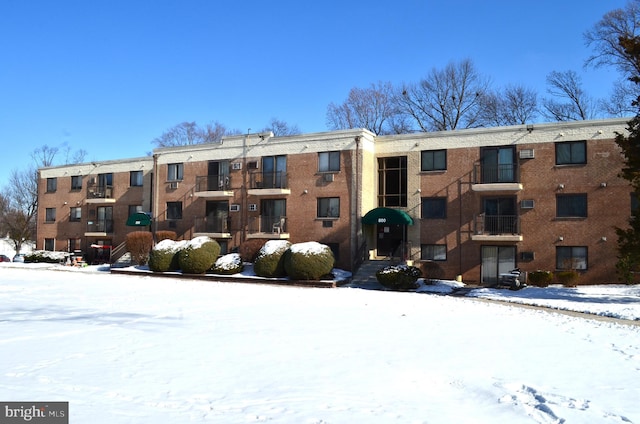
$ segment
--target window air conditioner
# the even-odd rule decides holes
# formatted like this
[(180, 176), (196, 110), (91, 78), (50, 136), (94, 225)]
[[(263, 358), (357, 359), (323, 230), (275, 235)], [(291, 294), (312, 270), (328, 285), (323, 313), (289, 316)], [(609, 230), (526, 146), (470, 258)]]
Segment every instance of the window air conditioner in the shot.
[(238, 170), (242, 169), (242, 163), (240, 162), (236, 162), (232, 163), (232, 169), (234, 170)]
[(332, 173), (325, 173), (327, 174), (323, 174), (323, 178), (325, 182), (333, 182), (334, 180), (334, 174)]
[(259, 164), (258, 161), (252, 161), (247, 163), (247, 168), (250, 169), (257, 169), (259, 168)]
[(535, 201), (531, 199), (527, 199), (525, 200), (521, 200), (520, 204), (522, 209), (533, 209), (535, 204)]
[(230, 211), (233, 212), (238, 212), (240, 209), (240, 205), (238, 204), (231, 204), (230, 207)]
[(532, 149), (523, 149), (519, 151), (519, 155), (520, 159), (532, 159), (535, 157), (534, 150)]
[(169, 183), (170, 189), (177, 189), (179, 186), (179, 182), (175, 181)]

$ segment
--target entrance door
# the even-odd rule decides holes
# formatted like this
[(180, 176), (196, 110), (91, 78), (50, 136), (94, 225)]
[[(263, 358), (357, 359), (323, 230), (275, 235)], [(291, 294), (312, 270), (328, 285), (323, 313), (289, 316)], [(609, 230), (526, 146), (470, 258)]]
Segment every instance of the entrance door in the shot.
[(406, 226), (398, 224), (377, 224), (377, 243), (376, 247), (378, 256), (399, 256), (403, 254), (402, 249), (402, 243), (406, 236), (404, 233), (406, 230)]
[(516, 268), (516, 250), (515, 246), (482, 246), (481, 251), (482, 260), (481, 267), (481, 282), (484, 284), (496, 284), (500, 274), (508, 272)]
[(210, 161), (208, 164), (208, 169), (207, 190), (210, 191), (227, 190), (229, 187), (229, 165), (228, 161)]
[(219, 233), (228, 232), (228, 212), (229, 210), (228, 201), (206, 201), (206, 215), (207, 219), (206, 224), (206, 231), (212, 233)]

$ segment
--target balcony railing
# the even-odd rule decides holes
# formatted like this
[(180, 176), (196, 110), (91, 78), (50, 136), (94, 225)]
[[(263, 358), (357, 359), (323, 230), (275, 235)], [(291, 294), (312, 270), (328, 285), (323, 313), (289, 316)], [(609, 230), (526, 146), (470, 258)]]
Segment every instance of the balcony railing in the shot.
[(195, 233), (228, 233), (230, 228), (229, 217), (225, 216), (215, 217), (217, 216), (210, 216), (206, 217), (200, 217), (195, 219)]
[(507, 183), (515, 183), (520, 182), (519, 166), (515, 163), (498, 165), (488, 165), (480, 163), (474, 163), (473, 182), (475, 184), (484, 184)]
[(254, 172), (249, 175), (250, 179), (250, 189), (284, 189), (288, 188), (287, 175), (285, 171), (281, 171), (277, 172)]
[(87, 233), (113, 233), (113, 220), (109, 219), (104, 219), (102, 220), (92, 220), (87, 223)]
[(108, 185), (102, 186), (91, 185), (87, 187), (87, 199), (91, 200), (92, 199), (114, 199), (113, 192), (113, 186)]
[(283, 216), (268, 216), (263, 215), (256, 217), (250, 217), (248, 229), (249, 234), (256, 234), (260, 233), (265, 234), (272, 234), (277, 235), (287, 233), (287, 218)]
[(508, 215), (493, 215), (479, 214), (474, 217), (474, 233), (480, 235), (480, 234), (491, 235), (515, 235), (520, 234), (519, 221), (518, 216)]
[(196, 185), (195, 190), (196, 192), (215, 191), (226, 191), (231, 189), (231, 177), (227, 175), (211, 175), (207, 176), (196, 176)]

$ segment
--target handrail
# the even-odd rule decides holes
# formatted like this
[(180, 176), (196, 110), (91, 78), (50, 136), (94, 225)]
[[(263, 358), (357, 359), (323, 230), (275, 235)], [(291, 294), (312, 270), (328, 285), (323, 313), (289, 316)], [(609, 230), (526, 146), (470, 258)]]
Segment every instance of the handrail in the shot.
[(110, 251), (110, 255), (109, 264), (113, 264), (119, 259), (126, 253), (127, 253), (126, 245), (126, 241), (124, 241)]

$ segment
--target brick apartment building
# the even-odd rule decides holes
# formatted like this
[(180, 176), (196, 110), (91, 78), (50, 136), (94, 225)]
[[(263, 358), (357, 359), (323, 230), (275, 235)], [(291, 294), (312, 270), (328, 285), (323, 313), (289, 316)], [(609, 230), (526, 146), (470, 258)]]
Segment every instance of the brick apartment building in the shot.
[(365, 130), (348, 130), (280, 137), (265, 133), (226, 137), (221, 143), (156, 149), (150, 157), (43, 168), (39, 170), (37, 245), (39, 249), (83, 252), (90, 261), (107, 260), (131, 230), (173, 230), (183, 239), (205, 234), (217, 240), (226, 253), (250, 238), (286, 239), (294, 243), (315, 240), (331, 246), (340, 268), (353, 270), (364, 260), (388, 256), (436, 262), (448, 279), (461, 275), (466, 282), (493, 283), (500, 274), (518, 266), (524, 270), (580, 269), (582, 283), (615, 282), (616, 240), (615, 227), (627, 227), (633, 201), (629, 184), (617, 176), (624, 162), (613, 137), (626, 131), (626, 118), (385, 136), (377, 136)]

